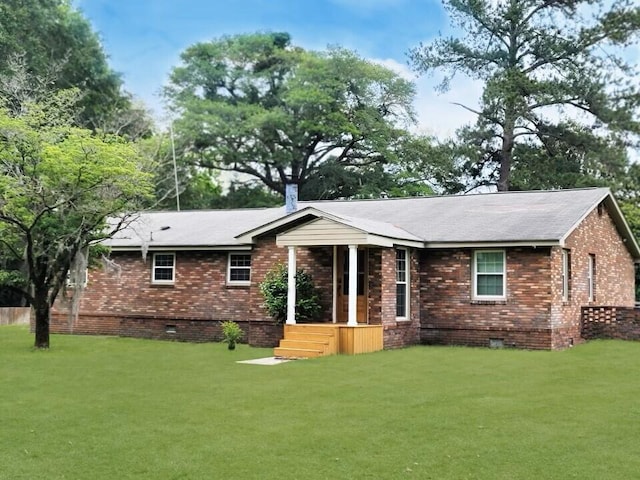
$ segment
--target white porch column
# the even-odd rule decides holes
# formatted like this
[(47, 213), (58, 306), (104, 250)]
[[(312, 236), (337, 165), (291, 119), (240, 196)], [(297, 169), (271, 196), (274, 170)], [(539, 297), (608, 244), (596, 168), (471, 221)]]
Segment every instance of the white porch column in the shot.
[(337, 300), (338, 296), (338, 259), (337, 255), (338, 251), (338, 248), (335, 244), (333, 247), (333, 290), (332, 313), (332, 321), (334, 324), (337, 323), (337, 312), (338, 304)]
[(357, 305), (358, 263), (358, 250), (357, 245), (348, 245), (349, 255), (349, 271), (348, 300), (348, 319), (347, 326), (357, 326)]
[(295, 277), (296, 273), (296, 246), (288, 246), (288, 283), (287, 306), (287, 311), (286, 324), (296, 324), (295, 315), (296, 293), (296, 281)]

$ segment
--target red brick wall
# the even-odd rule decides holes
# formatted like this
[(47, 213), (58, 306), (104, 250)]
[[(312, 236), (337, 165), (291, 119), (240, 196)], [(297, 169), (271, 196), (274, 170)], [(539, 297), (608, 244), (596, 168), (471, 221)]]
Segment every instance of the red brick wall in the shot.
[[(76, 322), (69, 322), (69, 303), (62, 300), (57, 303), (52, 319), (52, 331), (82, 334), (102, 334), (196, 341), (217, 341), (221, 339), (220, 323), (229, 319), (238, 322), (245, 332), (245, 340), (256, 346), (276, 346), (282, 335), (282, 329), (275, 326), (263, 307), (264, 300), (259, 290), (259, 283), (263, 281), (267, 272), (278, 262), (287, 264), (287, 249), (276, 246), (274, 237), (261, 239), (252, 251), (252, 274), (250, 286), (226, 285), (228, 252), (206, 251), (195, 252), (177, 251), (174, 285), (152, 285), (151, 280), (152, 253), (144, 261), (140, 252), (112, 252), (112, 258), (121, 268), (120, 278), (100, 269), (90, 271), (88, 284), (81, 301), (79, 317)], [(314, 283), (321, 289), (324, 308), (321, 321), (331, 321), (332, 291), (332, 249), (327, 247), (305, 249), (299, 247), (297, 257), (298, 268), (303, 268), (313, 276)], [(166, 333), (167, 325), (176, 326), (176, 333)]]
[(640, 309), (610, 306), (611, 307), (586, 307), (582, 308), (582, 321), (581, 330), (583, 338), (588, 339), (605, 339), (640, 340)]
[[(616, 229), (607, 210), (604, 206), (591, 212), (566, 240), (566, 248), (570, 250), (571, 263), (570, 274), (569, 300), (563, 303), (561, 277), (562, 267), (561, 248), (557, 247), (552, 250), (552, 286), (553, 304), (551, 320), (553, 331), (552, 348), (562, 348), (581, 340), (581, 306), (610, 306), (633, 307), (635, 298), (635, 281), (633, 260)], [(590, 254), (595, 255), (596, 262), (595, 283), (595, 297), (593, 302), (589, 302), (588, 293), (588, 263)]]
[(396, 321), (396, 254), (394, 248), (370, 248), (369, 253), (369, 324), (383, 325), (383, 336), (385, 348), (397, 348), (419, 343), (420, 337), (420, 317), (419, 258), (418, 250), (410, 249), (410, 270), (409, 274), (410, 290), (409, 321)]
[[(65, 333), (87, 335), (114, 335), (128, 337), (197, 342), (221, 341), (223, 337), (221, 327), (222, 321), (197, 319), (173, 318), (165, 316), (153, 316), (106, 314), (81, 314), (76, 321), (71, 321), (68, 315), (58, 312), (52, 315), (52, 326), (56, 333)], [(242, 320), (237, 322), (244, 332), (243, 341), (257, 347), (276, 347), (283, 336), (283, 326), (269, 321), (250, 321)]]
[[(368, 274), (368, 323), (374, 325), (381, 325), (383, 312), (382, 297), (382, 282), (383, 276), (381, 267), (382, 249), (378, 248), (368, 248), (368, 264), (367, 268)], [(385, 304), (385, 309), (389, 308)]]
[(581, 341), (580, 327), (581, 307), (590, 305), (588, 298), (588, 261), (590, 253), (596, 256), (595, 298), (591, 305), (611, 305), (634, 307), (634, 268), (633, 261), (606, 209), (600, 208), (590, 213), (566, 240), (566, 248), (570, 250), (570, 297), (566, 303), (562, 297), (562, 248), (507, 248), (507, 300), (502, 302), (473, 302), (471, 297), (472, 249), (451, 249), (423, 252), (421, 257), (422, 339), (423, 343), (437, 343), (488, 346), (491, 338), (502, 340), (505, 346), (552, 349), (565, 348)]
[(316, 321), (323, 322), (331, 322), (333, 319), (333, 246), (327, 246), (323, 247), (298, 248), (297, 264), (298, 268), (304, 269), (307, 273), (311, 274), (314, 284), (321, 294), (321, 302), (323, 307), (322, 316)]
[(420, 260), (421, 277), (422, 325), (421, 340), (425, 343), (488, 346), (491, 339), (501, 339), (505, 346), (524, 348), (550, 348), (550, 334), (549, 320), (551, 304), (550, 271), (549, 248), (512, 248), (506, 250), (507, 278), (507, 301), (472, 301), (472, 249), (448, 249), (423, 251)]
[[(323, 322), (332, 320), (333, 270), (333, 247), (312, 247), (308, 248), (298, 247), (296, 255), (297, 268), (311, 274), (315, 286), (320, 290), (323, 309), (322, 316), (317, 320)], [(276, 246), (274, 237), (267, 237), (259, 240), (252, 253), (252, 272), (250, 304), (251, 320), (268, 319), (268, 315), (263, 306), (264, 300), (259, 290), (259, 284), (264, 280), (267, 273), (279, 263), (286, 265), (288, 260), (288, 251), (286, 247), (280, 247)], [(242, 307), (246, 310), (246, 304)]]

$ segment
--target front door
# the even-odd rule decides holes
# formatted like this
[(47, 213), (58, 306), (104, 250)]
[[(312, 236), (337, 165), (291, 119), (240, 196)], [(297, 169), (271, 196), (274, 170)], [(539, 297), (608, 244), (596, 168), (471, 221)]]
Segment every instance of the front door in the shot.
[[(348, 248), (341, 246), (337, 246), (337, 253), (336, 261), (337, 269), (337, 283), (336, 320), (339, 322), (348, 322), (349, 280), (349, 255)], [(367, 250), (363, 248), (358, 250), (357, 283), (357, 313), (356, 317), (358, 323), (367, 323), (367, 312), (368, 308), (367, 299)]]

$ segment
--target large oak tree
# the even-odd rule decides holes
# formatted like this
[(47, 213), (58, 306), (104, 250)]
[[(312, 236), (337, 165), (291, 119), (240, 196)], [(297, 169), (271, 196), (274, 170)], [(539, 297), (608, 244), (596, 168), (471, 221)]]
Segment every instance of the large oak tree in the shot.
[(413, 119), (412, 105), (414, 86), (387, 68), (362, 59), (353, 52), (338, 48), (322, 52), (306, 51), (291, 44), (289, 35), (284, 33), (260, 33), (225, 37), (191, 46), (182, 55), (182, 64), (173, 70), (165, 95), (179, 117), (175, 124), (182, 160), (195, 166), (238, 172), (258, 180), (272, 191), (283, 195), (286, 183), (298, 184), (301, 198), (342, 195), (335, 183), (346, 174), (352, 177), (366, 176), (371, 165), (392, 162), (397, 158), (399, 144), (406, 133), (404, 129)]

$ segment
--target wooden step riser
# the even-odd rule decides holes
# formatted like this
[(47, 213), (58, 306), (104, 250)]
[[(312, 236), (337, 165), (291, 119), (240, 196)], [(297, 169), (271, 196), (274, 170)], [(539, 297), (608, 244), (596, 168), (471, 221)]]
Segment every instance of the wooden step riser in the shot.
[[(328, 355), (337, 353), (338, 349), (338, 340), (336, 337), (320, 334), (311, 333), (311, 334), (300, 332), (286, 332), (283, 341), (290, 341), (313, 342), (323, 345), (323, 352)], [(280, 346), (284, 346), (282, 342)]]
[(318, 357), (323, 356), (323, 352), (317, 351), (304, 349), (300, 349), (284, 348), (278, 347), (274, 349), (274, 354), (276, 357), (291, 358), (314, 358)]
[(294, 325), (285, 325), (284, 330), (285, 334), (289, 332), (295, 332), (316, 333), (332, 335), (337, 335), (337, 328), (331, 325), (327, 326), (317, 325), (311, 325), (298, 324)]
[(329, 344), (320, 342), (301, 340), (296, 340), (284, 339), (280, 341), (279, 348), (288, 348), (303, 349), (316, 350), (320, 351), (324, 354), (327, 354), (329, 350)]
[(335, 336), (323, 334), (302, 332), (285, 332), (285, 339), (300, 340), (318, 341), (319, 342), (330, 343), (335, 337)]

